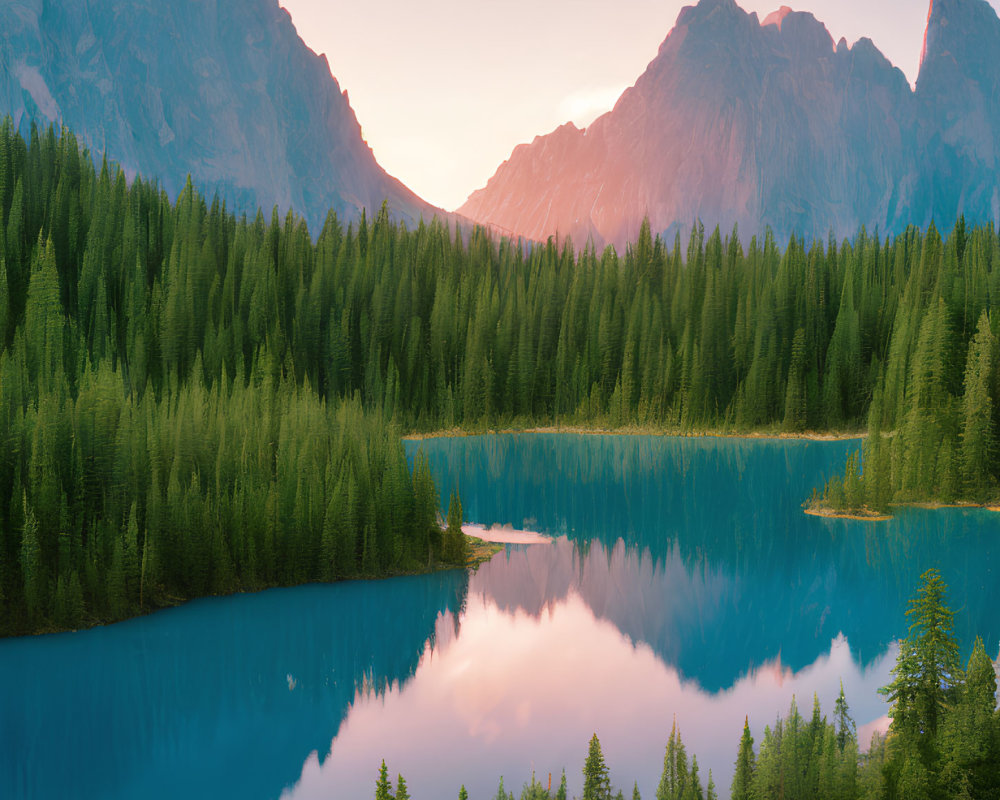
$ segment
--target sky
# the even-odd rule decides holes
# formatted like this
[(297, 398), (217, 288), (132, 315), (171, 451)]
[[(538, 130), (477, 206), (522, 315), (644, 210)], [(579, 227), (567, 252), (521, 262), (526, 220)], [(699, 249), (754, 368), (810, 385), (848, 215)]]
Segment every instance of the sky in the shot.
[[(280, 0), (307, 46), (327, 56), (333, 74), (348, 94), (365, 136), (381, 165), (424, 199), (447, 210), (455, 210), (473, 190), (482, 187), (517, 144), (527, 142), (570, 120), (582, 127), (612, 107), (618, 96), (640, 76), (673, 26), (680, 9), (692, 0), (455, 0), (385, 0), (379, 3), (320, 0)], [(844, 36), (850, 44), (867, 35), (913, 84), (916, 79), (930, 0), (807, 0), (793, 9), (812, 12), (826, 25), (835, 41)], [(781, 1), (736, 0), (748, 11), (756, 11), (761, 19), (780, 5)], [(989, 0), (999, 11), (1000, 0)]]

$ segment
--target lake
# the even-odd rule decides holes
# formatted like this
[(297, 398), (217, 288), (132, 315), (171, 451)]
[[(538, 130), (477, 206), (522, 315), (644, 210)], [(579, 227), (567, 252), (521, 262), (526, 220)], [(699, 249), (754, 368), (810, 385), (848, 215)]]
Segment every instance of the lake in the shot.
[(963, 654), (980, 634), (992, 656), (998, 649), (1000, 515), (980, 509), (904, 510), (889, 524), (820, 519), (801, 513), (810, 490), (838, 471), (859, 443), (521, 433), (407, 442), (408, 455), (424, 449), (444, 500), (458, 488), (467, 521), (542, 533), (551, 542), (508, 546), (477, 571), (303, 587), (198, 601), (136, 620), (77, 633), (0, 641), (0, 797), (155, 798), (371, 798), (380, 761), (404, 775), (416, 800), (454, 798), (464, 782), (473, 800), (492, 798), (500, 775), (516, 793), (532, 773), (556, 785), (563, 767), (576, 794), (590, 734), (598, 732), (615, 784), (653, 798), (667, 738), (675, 719), (705, 781), (710, 767), (725, 798), (745, 715), (756, 738), (796, 698), (803, 715), (811, 713), (814, 691), (829, 715), (842, 682), (863, 739), (887, 721), (877, 688), (888, 682), (909, 596), (924, 569), (938, 567), (948, 585)]

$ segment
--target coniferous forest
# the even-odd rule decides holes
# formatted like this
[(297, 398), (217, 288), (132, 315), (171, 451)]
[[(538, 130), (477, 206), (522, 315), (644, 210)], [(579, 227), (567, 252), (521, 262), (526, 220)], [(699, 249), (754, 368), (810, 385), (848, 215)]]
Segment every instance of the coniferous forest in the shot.
[(1000, 294), (1000, 238), (991, 226), (967, 231), (962, 221), (945, 240), (933, 227), (885, 240), (862, 230), (852, 242), (778, 242), (694, 228), (685, 247), (651, 237), (648, 224), (623, 255), (551, 240), (535, 247), (495, 238), (479, 227), (467, 234), (433, 221), (410, 232), (383, 213), (344, 227), (332, 213), (315, 239), (295, 214), (238, 218), (188, 185), (173, 204), (157, 184), (93, 161), (69, 131), (33, 130), (26, 142), (7, 120), (0, 130), (0, 605), (6, 633), (85, 625), (207, 593), (419, 569), (455, 557), (463, 549), (442, 539), (435, 488), (423, 462), (408, 470), (399, 431), (557, 423), (679, 431), (845, 431), (870, 427), (864, 479), (856, 461), (828, 495), (834, 504), (883, 506), (894, 499), (990, 498), (997, 482), (998, 379), (997, 316), (989, 311)]
[[(788, 714), (766, 727), (757, 748), (746, 720), (739, 741), (729, 795), (732, 800), (930, 800), (958, 798), (994, 798), (1000, 795), (1000, 711), (997, 707), (997, 678), (995, 668), (979, 638), (963, 670), (953, 629), (953, 613), (946, 603), (946, 588), (937, 570), (926, 571), (907, 611), (911, 632), (901, 642), (892, 682), (880, 690), (890, 704), (890, 726), (885, 736), (875, 731), (865, 752), (860, 752), (857, 729), (842, 687), (830, 720), (825, 716), (815, 695), (811, 715), (807, 720), (801, 713), (793, 696)], [(675, 720), (667, 742), (656, 800), (717, 800), (719, 795), (710, 770), (706, 776), (700, 772), (696, 755), (689, 758)], [(636, 783), (629, 792), (613, 787), (597, 734), (593, 734), (583, 767), (583, 800), (623, 800), (629, 793), (633, 800), (642, 800)], [(555, 788), (532, 775), (518, 794), (505, 788), (502, 776), (494, 800), (568, 800), (566, 773)], [(398, 776), (394, 788), (383, 760), (375, 786), (375, 800), (406, 800), (409, 796), (404, 777)], [(463, 785), (458, 792), (459, 800), (469, 800)]]

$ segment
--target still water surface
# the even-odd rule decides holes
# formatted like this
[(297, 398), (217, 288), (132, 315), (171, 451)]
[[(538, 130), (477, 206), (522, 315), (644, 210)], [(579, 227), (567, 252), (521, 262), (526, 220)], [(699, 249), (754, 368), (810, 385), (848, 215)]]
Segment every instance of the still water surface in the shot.
[(1000, 516), (981, 510), (905, 511), (888, 524), (807, 518), (799, 506), (812, 487), (839, 469), (857, 444), (525, 434), (408, 442), (410, 457), (423, 447), (444, 499), (458, 487), (468, 521), (534, 530), (554, 538), (549, 544), (512, 545), (470, 576), (458, 570), (429, 576), (300, 588), (201, 601), (129, 622), (81, 633), (0, 641), (0, 797), (125, 797), (370, 798), (379, 761), (404, 774), (416, 800), (454, 797), (463, 782), (474, 800), (492, 798), (500, 774), (515, 791), (533, 770), (545, 781), (566, 767), (571, 791), (579, 792), (587, 739), (597, 730), (616, 784), (653, 796), (670, 727), (675, 717), (688, 747), (726, 796), (743, 719), (748, 713), (755, 736), (796, 698), (807, 715), (815, 692), (829, 711), (842, 682), (863, 737), (886, 720), (876, 688), (887, 683), (909, 596), (921, 571), (936, 565), (950, 586), (958, 636), (966, 653), (978, 632), (993, 655), (998, 647)]

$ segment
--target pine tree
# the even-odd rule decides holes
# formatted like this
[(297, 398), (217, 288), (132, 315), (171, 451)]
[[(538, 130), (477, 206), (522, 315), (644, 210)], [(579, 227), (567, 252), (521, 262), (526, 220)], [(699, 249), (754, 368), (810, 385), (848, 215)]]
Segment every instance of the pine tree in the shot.
[(739, 745), (731, 791), (732, 800), (751, 800), (751, 789), (756, 765), (755, 763), (754, 742), (751, 735), (747, 716), (745, 720), (743, 732)]
[(993, 334), (988, 314), (985, 310), (979, 320), (976, 333), (970, 343), (965, 373), (962, 415), (963, 420), (961, 454), (962, 468), (966, 490), (971, 498), (977, 500), (986, 499), (995, 486), (997, 446), (997, 433), (995, 425), (995, 398), (991, 395), (997, 384), (998, 354), (997, 340)]
[(675, 719), (673, 724), (666, 748), (661, 776), (657, 789), (656, 800), (683, 800), (688, 782), (688, 775), (686, 751)]
[(556, 800), (567, 800), (568, 794), (566, 772), (565, 774), (565, 768), (562, 773), (559, 786), (556, 795)]
[(839, 751), (843, 753), (850, 738), (856, 739), (856, 725), (850, 714), (843, 687), (843, 683), (841, 680), (839, 694), (835, 706), (834, 718), (835, 722), (837, 741)]
[(598, 738), (595, 732), (590, 741), (588, 753), (583, 770), (584, 779), (582, 800), (611, 800), (611, 791), (608, 768), (605, 763)]
[(890, 769), (899, 791), (917, 797), (936, 792), (935, 779), (938, 767), (939, 751), (938, 733), (946, 709), (955, 703), (962, 678), (958, 660), (958, 648), (953, 631), (953, 612), (944, 604), (946, 588), (938, 570), (930, 569), (921, 576), (921, 583), (906, 612), (910, 622), (909, 636), (901, 642), (892, 682), (880, 691), (890, 702), (890, 736), (894, 746), (891, 752)]
[(391, 790), (390, 783), (388, 777), (388, 771), (383, 758), (379, 771), (379, 775), (376, 783), (375, 800), (394, 800)]
[(806, 386), (806, 334), (804, 328), (798, 328), (795, 333), (791, 348), (791, 360), (788, 372), (784, 407), (785, 413), (783, 426), (787, 431), (800, 432), (806, 429), (808, 422), (808, 412)]
[(697, 756), (692, 756), (691, 769), (685, 781), (685, 786), (682, 800), (704, 800), (704, 794), (700, 779), (697, 760)]
[(996, 690), (997, 684), (995, 669), (985, 650), (982, 639), (977, 637), (965, 674), (965, 682), (956, 705), (947, 711), (940, 736), (942, 757), (941, 782), (950, 797), (988, 797), (1000, 787), (1000, 718), (997, 714)]
[(26, 495), (22, 499), (24, 520), (20, 553), (20, 560), (23, 579), (25, 604), (30, 620), (35, 621), (44, 614), (46, 579), (43, 569), (41, 552), (38, 535), (38, 522), (33, 509), (29, 504)]
[(505, 791), (504, 784), (503, 776), (500, 776), (499, 783), (497, 792), (493, 799), (494, 800), (509, 800), (512, 796)]
[(447, 527), (445, 533), (445, 560), (450, 563), (464, 565), (466, 561), (466, 551), (465, 538), (462, 528), (463, 515), (461, 501), (457, 492), (453, 492), (450, 499), (447, 520)]

